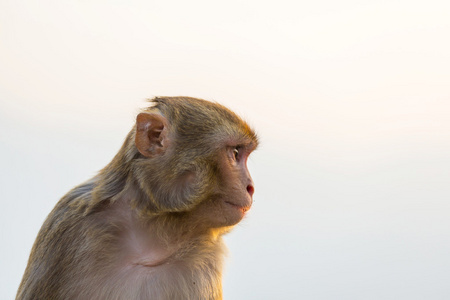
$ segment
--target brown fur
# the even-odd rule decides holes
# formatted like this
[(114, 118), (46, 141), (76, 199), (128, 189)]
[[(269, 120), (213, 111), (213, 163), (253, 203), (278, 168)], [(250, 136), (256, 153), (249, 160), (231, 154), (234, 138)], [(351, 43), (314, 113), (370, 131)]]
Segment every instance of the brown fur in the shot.
[[(75, 188), (61, 199), (45, 221), (34, 244), (16, 299), (222, 299), (221, 271), (224, 248), (221, 236), (240, 220), (251, 204), (253, 186), (245, 164), (247, 156), (257, 147), (257, 137), (250, 127), (232, 112), (221, 105), (198, 99), (183, 97), (153, 98), (154, 105), (138, 116), (137, 125), (131, 130), (118, 154), (97, 176)], [(237, 147), (242, 155), (242, 161), (233, 158), (231, 153)]]

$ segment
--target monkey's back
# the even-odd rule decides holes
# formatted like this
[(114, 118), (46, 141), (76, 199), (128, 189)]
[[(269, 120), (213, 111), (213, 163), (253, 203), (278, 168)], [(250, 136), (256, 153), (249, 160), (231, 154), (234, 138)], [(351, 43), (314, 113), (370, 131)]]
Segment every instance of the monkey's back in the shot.
[[(91, 198), (91, 194), (94, 183), (89, 182), (75, 188), (62, 198), (49, 215), (40, 230), (33, 246), (25, 272), (17, 294), (16, 299), (73, 299), (70, 294), (72, 290), (68, 286), (76, 287), (77, 282), (81, 282), (90, 269), (97, 267), (98, 262), (107, 260), (110, 252), (101, 250), (114, 245), (113, 240), (114, 234), (117, 229), (112, 224), (108, 225), (106, 220), (102, 220), (97, 216), (86, 213)], [(101, 257), (101, 260), (95, 259)]]

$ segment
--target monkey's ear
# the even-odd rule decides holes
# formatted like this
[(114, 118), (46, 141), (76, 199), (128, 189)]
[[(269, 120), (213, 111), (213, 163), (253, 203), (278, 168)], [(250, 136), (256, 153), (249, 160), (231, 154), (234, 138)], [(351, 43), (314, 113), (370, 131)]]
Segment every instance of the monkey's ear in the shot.
[(168, 123), (166, 118), (158, 114), (152, 113), (141, 113), (137, 116), (136, 125), (136, 129), (135, 144), (139, 152), (146, 157), (153, 157), (160, 154), (164, 153), (167, 147), (168, 143), (168, 130), (167, 125)]

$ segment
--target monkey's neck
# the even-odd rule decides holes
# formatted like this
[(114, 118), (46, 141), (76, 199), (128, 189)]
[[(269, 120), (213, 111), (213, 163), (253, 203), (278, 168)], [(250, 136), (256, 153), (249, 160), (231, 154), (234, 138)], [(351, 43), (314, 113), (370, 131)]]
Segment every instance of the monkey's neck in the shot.
[(115, 200), (111, 205), (111, 209), (116, 213), (116, 217), (123, 231), (120, 243), (123, 253), (130, 264), (151, 267), (156, 267), (174, 261), (184, 261), (186, 257), (194, 256), (198, 252), (216, 252), (223, 247), (223, 243), (221, 237), (221, 232), (217, 229), (206, 228), (195, 222), (192, 216), (188, 213), (165, 214), (156, 216), (151, 216), (140, 214), (132, 205), (132, 199), (126, 197), (122, 197)]

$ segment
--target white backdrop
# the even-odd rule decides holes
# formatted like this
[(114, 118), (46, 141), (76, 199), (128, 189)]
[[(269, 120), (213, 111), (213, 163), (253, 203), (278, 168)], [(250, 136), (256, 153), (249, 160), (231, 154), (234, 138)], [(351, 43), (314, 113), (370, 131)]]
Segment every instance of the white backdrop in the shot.
[(0, 239), (0, 299), (13, 299), (25, 267), (33, 241), (44, 219), (58, 200), (72, 187), (91, 177), (112, 159), (132, 125), (138, 108), (146, 105), (144, 99), (159, 95), (183, 95), (215, 100), (235, 110), (257, 129), (263, 143), (248, 163), (256, 185), (255, 204), (248, 216), (226, 239), (230, 249), (224, 280), (224, 299), (450, 299), (450, 1), (386, 1), (323, 0), (313, 1), (105, 1), (0, 0)]

